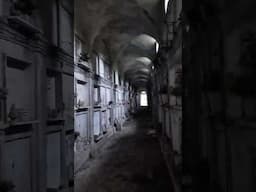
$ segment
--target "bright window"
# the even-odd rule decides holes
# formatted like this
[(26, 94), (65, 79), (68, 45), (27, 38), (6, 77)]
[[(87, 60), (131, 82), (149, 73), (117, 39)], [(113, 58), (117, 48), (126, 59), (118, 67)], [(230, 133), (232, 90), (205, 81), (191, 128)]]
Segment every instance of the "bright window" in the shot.
[(165, 13), (167, 13), (168, 6), (169, 0), (165, 0)]
[(160, 43), (156, 42), (156, 53), (158, 53), (159, 49), (159, 44)]
[(147, 93), (144, 91), (143, 90), (140, 94), (140, 106), (145, 107), (149, 106), (148, 105), (148, 102)]
[(104, 64), (103, 60), (99, 57), (99, 75), (102, 77), (104, 77)]

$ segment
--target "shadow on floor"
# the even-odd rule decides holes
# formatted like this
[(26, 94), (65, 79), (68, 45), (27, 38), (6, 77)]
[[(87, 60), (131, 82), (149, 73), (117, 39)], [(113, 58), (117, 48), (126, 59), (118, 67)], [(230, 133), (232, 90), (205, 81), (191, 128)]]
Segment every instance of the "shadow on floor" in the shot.
[(102, 152), (93, 160), (87, 163), (87, 168), (76, 177), (76, 187), (75, 192), (159, 192), (171, 192), (171, 182), (161, 152), (157, 136), (152, 128), (150, 112), (143, 110), (136, 115), (136, 119), (126, 122), (122, 131), (113, 136), (107, 144), (103, 148)]

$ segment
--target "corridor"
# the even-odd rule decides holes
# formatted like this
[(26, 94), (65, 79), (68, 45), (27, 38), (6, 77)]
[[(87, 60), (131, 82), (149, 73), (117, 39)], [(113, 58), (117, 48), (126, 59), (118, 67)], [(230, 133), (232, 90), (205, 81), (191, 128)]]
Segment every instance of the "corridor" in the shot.
[(256, 87), (253, 82), (256, 82), (256, 32), (255, 0), (126, 0), (0, 0), (0, 192), (182, 192), (256, 192)]
[(140, 112), (135, 119), (130, 119), (124, 124), (123, 131), (119, 132), (111, 137), (104, 145), (98, 155), (94, 158), (85, 163), (82, 167), (81, 171), (77, 173), (75, 180), (75, 191), (78, 192), (151, 192), (171, 192), (171, 181), (161, 153), (160, 147), (157, 134), (153, 128), (152, 130), (152, 123), (150, 119), (150, 114), (144, 112)]

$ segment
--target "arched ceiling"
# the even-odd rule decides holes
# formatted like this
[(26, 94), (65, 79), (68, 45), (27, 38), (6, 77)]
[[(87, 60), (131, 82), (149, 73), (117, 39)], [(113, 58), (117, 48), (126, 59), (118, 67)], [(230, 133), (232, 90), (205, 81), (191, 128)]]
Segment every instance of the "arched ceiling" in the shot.
[(159, 42), (161, 33), (161, 26), (163, 21), (164, 5), (164, 0), (131, 0), (127, 1), (121, 0), (75, 0), (75, 28), (76, 32), (86, 43), (86, 48), (90, 54), (90, 52), (95, 51), (107, 56), (114, 67), (119, 69), (124, 77), (130, 80), (137, 87), (145, 86), (148, 80), (151, 70), (151, 65), (156, 55), (156, 42)]

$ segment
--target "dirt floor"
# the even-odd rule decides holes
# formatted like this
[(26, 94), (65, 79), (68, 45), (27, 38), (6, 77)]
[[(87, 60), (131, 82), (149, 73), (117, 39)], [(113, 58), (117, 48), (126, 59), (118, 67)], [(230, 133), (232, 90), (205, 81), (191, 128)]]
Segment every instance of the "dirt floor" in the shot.
[(75, 176), (75, 192), (171, 192), (171, 182), (162, 156), (158, 139), (152, 127), (149, 114), (142, 113), (137, 115), (136, 119), (126, 122), (121, 132), (118, 132), (114, 135), (105, 143), (100, 152), (96, 157), (83, 165), (81, 171)]

